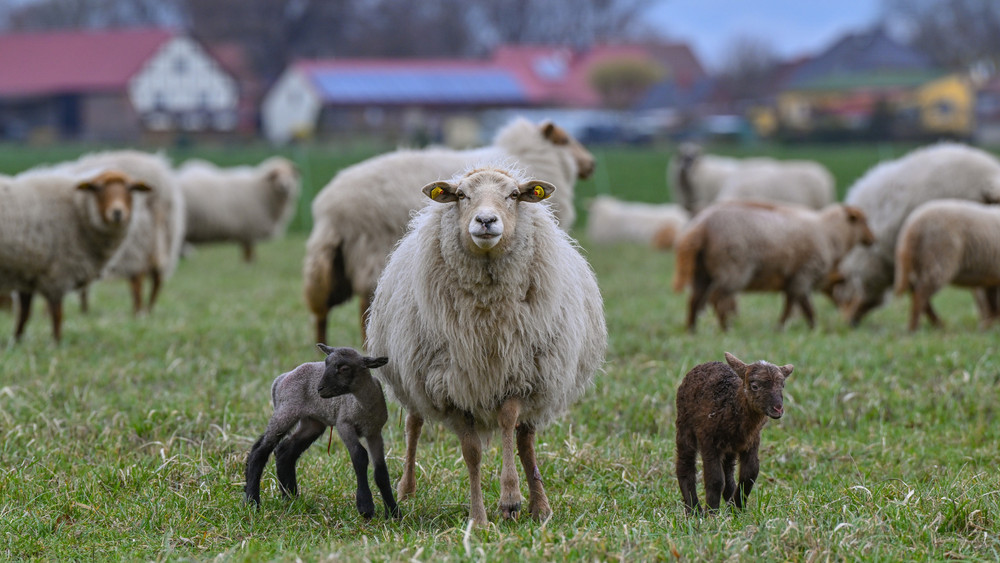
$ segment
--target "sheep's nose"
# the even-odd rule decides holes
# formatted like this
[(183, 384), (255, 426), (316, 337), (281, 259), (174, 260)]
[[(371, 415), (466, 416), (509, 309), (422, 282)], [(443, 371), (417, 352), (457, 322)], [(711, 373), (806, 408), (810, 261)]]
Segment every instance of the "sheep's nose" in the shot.
[(480, 223), (483, 227), (487, 229), (497, 221), (498, 217), (493, 214), (478, 214), (475, 218), (476, 222)]
[(123, 210), (119, 209), (114, 209), (111, 213), (111, 219), (113, 223), (121, 223), (123, 220), (124, 214)]

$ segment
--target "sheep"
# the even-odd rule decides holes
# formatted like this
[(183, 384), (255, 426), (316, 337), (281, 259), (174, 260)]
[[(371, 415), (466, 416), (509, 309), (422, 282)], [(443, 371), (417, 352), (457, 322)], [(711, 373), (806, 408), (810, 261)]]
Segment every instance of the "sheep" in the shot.
[(184, 194), (186, 221), (185, 241), (190, 243), (235, 242), (242, 246), (244, 260), (251, 263), (254, 259), (254, 244), (260, 241), (281, 236), (294, 212), (300, 189), (300, 174), (292, 162), (282, 157), (270, 157), (256, 166), (241, 166), (229, 168), (220, 168), (209, 162), (198, 160), (187, 161), (176, 171), (176, 178)]
[[(178, 262), (184, 234), (184, 204), (183, 195), (173, 176), (171, 165), (166, 156), (134, 150), (116, 150), (83, 155), (79, 159), (59, 166), (79, 171), (92, 169), (111, 168), (123, 171), (148, 186), (151, 190), (144, 199), (134, 210), (134, 216), (126, 240), (106, 267), (102, 277), (128, 279), (131, 286), (134, 313), (151, 312), (164, 280), (170, 277)], [(150, 277), (151, 287), (147, 304), (143, 307), (142, 288), (145, 277)], [(87, 295), (85, 290), (81, 292), (82, 307), (86, 311)]]
[(857, 244), (872, 244), (874, 240), (863, 212), (854, 207), (837, 204), (829, 206), (818, 212), (800, 207), (752, 202), (724, 202), (709, 207), (693, 220), (681, 234), (676, 246), (676, 264), (673, 288), (679, 292), (690, 283), (692, 290), (688, 308), (687, 329), (694, 332), (698, 314), (707, 301), (714, 305), (723, 332), (728, 328), (728, 318), (735, 308), (735, 294), (742, 290), (781, 291), (786, 295), (779, 323), (783, 327), (795, 304), (800, 307), (810, 328), (814, 328), (814, 316), (809, 294), (829, 273), (846, 253)]
[(899, 230), (909, 213), (922, 203), (935, 199), (951, 198), (989, 203), (1000, 201), (1000, 162), (987, 152), (958, 143), (944, 142), (917, 149), (898, 159), (881, 163), (870, 169), (848, 189), (845, 202), (863, 210), (876, 237), (876, 244), (867, 248), (854, 248), (840, 263), (828, 291), (851, 326), (857, 326), (865, 315), (882, 304), (886, 294), (893, 286), (895, 252)]
[(505, 519), (519, 513), (522, 499), (514, 463), (514, 440), (529, 486), (528, 513), (539, 520), (552, 514), (534, 451), (535, 433), (563, 413), (586, 391), (602, 364), (607, 343), (602, 300), (593, 271), (567, 234), (558, 228), (548, 207), (535, 204), (551, 196), (556, 186), (545, 181), (526, 181), (522, 172), (488, 165), (447, 181), (425, 185), (422, 192), (437, 203), (420, 210), (391, 255), (379, 281), (368, 322), (369, 352), (391, 358), (380, 374), (395, 399), (407, 410), (404, 473), (396, 489), (403, 500), (415, 492), (414, 466), (417, 442), (425, 418), (441, 421), (459, 437), (470, 480), (470, 519), (479, 526), (487, 521), (481, 486), (480, 467), (484, 439), (500, 428), (502, 456), (500, 508)]
[[(943, 325), (931, 305), (930, 298), (948, 283), (971, 288), (994, 288), (1000, 284), (1000, 208), (963, 200), (942, 199), (929, 201), (916, 208), (906, 219), (900, 232), (895, 255), (895, 294), (900, 295), (907, 291), (911, 291), (911, 313), (909, 321), (909, 331), (916, 330), (922, 313), (926, 315), (933, 326), (939, 327)], [(979, 305), (985, 323), (991, 322), (990, 305)]]
[(62, 300), (65, 293), (77, 289), (98, 278), (107, 263), (125, 240), (134, 216), (133, 192), (149, 192), (149, 186), (120, 172), (107, 170), (86, 175), (76, 175), (55, 168), (32, 170), (0, 184), (0, 274), (0, 295), (17, 294), (18, 308), (14, 337), (17, 342), (22, 338), (30, 313), (31, 302), (36, 291), (46, 299), (51, 317), (53, 338), (57, 343), (61, 340)]
[(803, 160), (787, 160), (753, 164), (743, 166), (739, 174), (733, 174), (723, 185), (715, 201), (748, 200), (795, 204), (818, 210), (835, 202), (835, 182), (831, 173), (822, 165), (816, 162)]
[(304, 264), (304, 297), (314, 318), (317, 341), (325, 341), (328, 310), (356, 294), (360, 297), (361, 331), (364, 340), (365, 320), (377, 281), (393, 245), (404, 233), (413, 212), (425, 206), (428, 201), (420, 192), (420, 188), (429, 182), (448, 178), (475, 163), (513, 158), (535, 176), (548, 178), (561, 189), (552, 202), (560, 227), (568, 231), (574, 222), (573, 191), (575, 179), (588, 177), (594, 169), (594, 160), (588, 151), (560, 127), (547, 121), (538, 126), (524, 119), (516, 119), (499, 131), (490, 147), (475, 150), (459, 151), (438, 148), (422, 150), (401, 150), (375, 157), (342, 170), (325, 186), (312, 202), (313, 228), (307, 242)]
[[(610, 196), (598, 196), (591, 201), (588, 210), (588, 218), (586, 231), (588, 240), (594, 243), (607, 244), (625, 241), (650, 245), (654, 243), (654, 238), (659, 231), (679, 232), (688, 221), (688, 213), (681, 206), (674, 204), (653, 204), (622, 201)], [(661, 234), (660, 239), (662, 244), (665, 234)]]
[[(371, 374), (370, 370), (384, 366), (388, 358), (364, 356), (352, 348), (344, 347), (336, 348), (320, 343), (316, 346), (326, 355), (325, 362), (309, 362), (279, 376), (272, 382), (271, 393), (274, 410), (265, 431), (253, 446), (247, 458), (244, 489), (246, 501), (259, 507), (261, 475), (271, 453), (275, 452), (277, 475), (282, 495), (298, 495), (295, 467), (298, 458), (329, 427), (335, 428), (349, 452), (357, 480), (356, 504), (359, 514), (368, 520), (375, 514), (374, 501), (368, 484), (367, 467), (370, 454), (374, 467), (374, 478), (383, 499), (386, 517), (401, 517), (394, 497), (384, 453), (384, 444), (381, 432), (387, 418), (387, 409), (381, 385)], [(368, 452), (360, 442), (361, 437), (368, 443)]]
[(708, 154), (704, 154), (701, 147), (693, 143), (682, 143), (671, 158), (667, 168), (667, 180), (672, 189), (674, 202), (679, 203), (692, 217), (716, 200), (725, 183), (731, 178), (739, 174), (744, 166), (775, 162), (769, 158), (757, 158), (739, 159)]
[[(687, 514), (701, 511), (696, 490), (696, 454), (701, 453), (706, 502), (711, 512), (718, 511), (721, 500), (740, 509), (744, 508), (759, 473), (759, 448), (762, 429), (769, 418), (780, 419), (784, 413), (782, 393), (786, 379), (794, 370), (793, 364), (778, 366), (766, 361), (759, 361), (748, 365), (726, 351), (725, 363), (716, 361), (700, 364), (687, 373), (678, 389), (676, 399), (676, 474)], [(738, 485), (734, 478), (735, 466), (738, 459), (740, 467)]]

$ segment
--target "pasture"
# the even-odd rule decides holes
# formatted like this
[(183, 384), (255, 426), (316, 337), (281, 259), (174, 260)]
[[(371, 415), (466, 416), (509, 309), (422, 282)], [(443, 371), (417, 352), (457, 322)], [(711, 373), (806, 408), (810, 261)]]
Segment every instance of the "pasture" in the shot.
[[(818, 328), (810, 332), (799, 315), (777, 332), (781, 298), (777, 294), (743, 295), (733, 329), (721, 334), (712, 315), (703, 315), (696, 336), (683, 330), (686, 295), (672, 293), (673, 255), (635, 246), (598, 247), (580, 240), (602, 286), (610, 340), (605, 373), (564, 419), (539, 433), (539, 465), (555, 514), (548, 522), (502, 521), (498, 515), (500, 455), (496, 438), (484, 454), (484, 489), (491, 525), (469, 530), (467, 474), (456, 437), (435, 423), (426, 425), (417, 456), (417, 495), (401, 504), (402, 521), (362, 520), (354, 508), (354, 476), (344, 446), (335, 438), (328, 456), (325, 436), (299, 460), (299, 499), (281, 499), (271, 461), (265, 471), (259, 512), (244, 504), (242, 489), (245, 456), (270, 417), (269, 390), (273, 377), (303, 362), (319, 360), (301, 293), (302, 256), (309, 227), (308, 201), (336, 170), (367, 155), (364, 150), (312, 148), (289, 151), (305, 172), (304, 197), (287, 239), (262, 244), (255, 264), (243, 264), (235, 246), (202, 247), (180, 264), (151, 316), (132, 318), (126, 282), (102, 282), (93, 287), (90, 314), (80, 314), (75, 296), (66, 299), (63, 343), (52, 345), (46, 311), (38, 303), (23, 343), (12, 346), (13, 316), (0, 310), (0, 558), (16, 560), (506, 560), (1000, 560), (1000, 382), (999, 327), (980, 330), (970, 292), (949, 288), (934, 298), (946, 328), (906, 333), (908, 298), (896, 298), (851, 331), (824, 297), (814, 296)], [(697, 363), (722, 359), (726, 350), (749, 362), (760, 359), (796, 365), (785, 391), (786, 416), (765, 426), (761, 447), (761, 474), (744, 513), (686, 518), (674, 473), (674, 395), (682, 376)], [(578, 185), (578, 205), (597, 192), (640, 201), (664, 201), (666, 151), (649, 149), (594, 149), (599, 164), (595, 177)], [(767, 152), (781, 158), (815, 158), (832, 168), (840, 192), (881, 157), (899, 156), (904, 147), (816, 147), (742, 149), (738, 154)], [(0, 172), (13, 173), (32, 163), (72, 157), (79, 149), (42, 150), (5, 147), (0, 153)], [(360, 346), (356, 299), (332, 311), (329, 344)], [(392, 481), (401, 474), (404, 441), (401, 409), (393, 403), (384, 433)], [(207, 149), (196, 154), (224, 165), (260, 161), (269, 151), (259, 149)], [(585, 213), (574, 231), (583, 233)]]

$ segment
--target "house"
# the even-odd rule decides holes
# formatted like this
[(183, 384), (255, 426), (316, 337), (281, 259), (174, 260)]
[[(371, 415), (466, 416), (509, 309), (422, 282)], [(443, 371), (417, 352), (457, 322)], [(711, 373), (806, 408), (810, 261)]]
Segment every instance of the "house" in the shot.
[(799, 67), (789, 79), (786, 88), (778, 95), (777, 108), (780, 123), (788, 132), (797, 133), (824, 131), (847, 134), (867, 132), (907, 136), (967, 136), (971, 133), (974, 98), (972, 86), (962, 77), (937, 67), (926, 55), (893, 39), (880, 26), (868, 31), (846, 35), (825, 51)]
[(137, 29), (0, 34), (0, 138), (99, 141), (133, 141), (148, 132), (173, 132), (230, 131), (236, 127), (239, 92), (235, 81), (199, 43), (188, 37), (166, 29)]

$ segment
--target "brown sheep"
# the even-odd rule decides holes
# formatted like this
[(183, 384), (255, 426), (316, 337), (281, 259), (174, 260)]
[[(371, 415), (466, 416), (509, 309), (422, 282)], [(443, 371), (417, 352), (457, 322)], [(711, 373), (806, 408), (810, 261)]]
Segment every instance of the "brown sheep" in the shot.
[(949, 284), (989, 291), (976, 291), (976, 300), (985, 325), (991, 323), (996, 315), (996, 287), (1000, 285), (1000, 207), (962, 200), (942, 199), (927, 202), (915, 209), (903, 224), (896, 247), (895, 266), (895, 291), (897, 295), (911, 291), (911, 313), (909, 321), (909, 331), (917, 330), (921, 314), (926, 314), (933, 327), (941, 327), (942, 322), (932, 307), (930, 299), (939, 290)]
[(716, 204), (706, 209), (685, 228), (676, 244), (676, 268), (673, 286), (676, 292), (688, 285), (692, 287), (687, 320), (687, 330), (694, 331), (698, 314), (707, 302), (713, 303), (722, 331), (727, 330), (729, 317), (735, 310), (735, 295), (741, 291), (780, 291), (786, 295), (779, 323), (783, 326), (795, 304), (801, 308), (810, 328), (814, 327), (814, 316), (809, 294), (835, 267), (841, 258), (856, 244), (870, 245), (875, 241), (863, 213), (858, 208), (836, 204), (817, 212), (800, 207), (754, 202), (730, 202)]
[[(696, 454), (700, 452), (703, 464), (706, 503), (711, 511), (718, 511), (720, 499), (742, 510), (759, 473), (758, 451), (761, 431), (768, 418), (779, 419), (784, 413), (782, 392), (785, 381), (795, 368), (792, 364), (777, 366), (765, 361), (745, 364), (730, 353), (725, 352), (726, 362), (711, 362), (700, 364), (687, 373), (677, 392), (676, 447), (676, 474), (687, 513), (700, 512), (696, 489)], [(738, 488), (734, 476), (737, 459), (740, 465)]]

